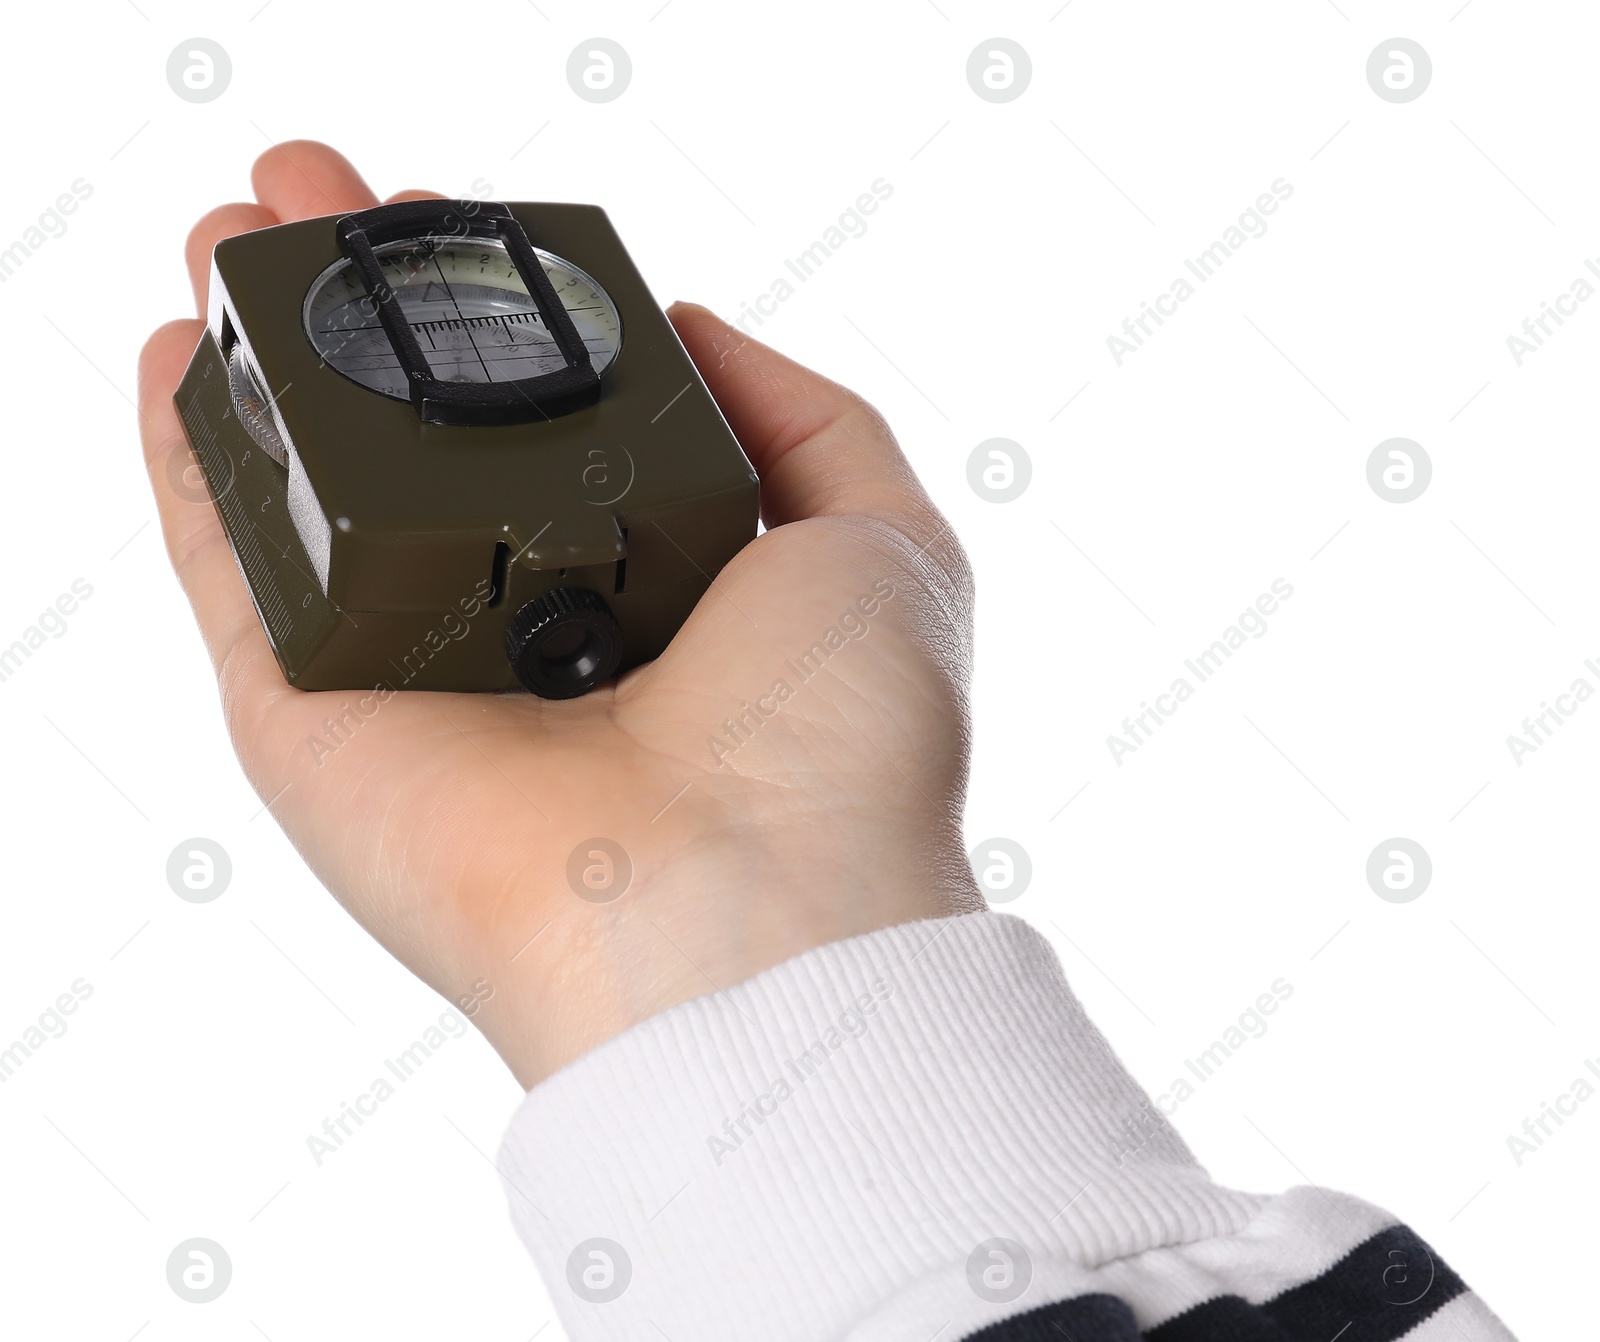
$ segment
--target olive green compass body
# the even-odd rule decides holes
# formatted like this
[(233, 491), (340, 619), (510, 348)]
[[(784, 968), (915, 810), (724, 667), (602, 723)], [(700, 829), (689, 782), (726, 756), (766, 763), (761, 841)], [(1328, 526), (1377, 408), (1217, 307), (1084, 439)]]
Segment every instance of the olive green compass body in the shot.
[(428, 200), (299, 222), (231, 237), (214, 248), (207, 328), (176, 394), (177, 409), (285, 677), (301, 689), (527, 690), (568, 698), (662, 652), (719, 570), (756, 534), (758, 481), (722, 415), (601, 208), (583, 205)]

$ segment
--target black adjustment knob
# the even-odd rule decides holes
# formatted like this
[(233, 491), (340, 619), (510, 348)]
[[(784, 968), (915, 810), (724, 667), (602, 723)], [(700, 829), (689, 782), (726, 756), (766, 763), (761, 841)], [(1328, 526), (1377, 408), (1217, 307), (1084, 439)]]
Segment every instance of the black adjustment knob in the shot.
[(506, 632), (506, 653), (517, 678), (531, 693), (551, 700), (578, 697), (614, 675), (622, 654), (622, 631), (604, 600), (590, 589), (557, 588), (525, 604), (512, 619)]

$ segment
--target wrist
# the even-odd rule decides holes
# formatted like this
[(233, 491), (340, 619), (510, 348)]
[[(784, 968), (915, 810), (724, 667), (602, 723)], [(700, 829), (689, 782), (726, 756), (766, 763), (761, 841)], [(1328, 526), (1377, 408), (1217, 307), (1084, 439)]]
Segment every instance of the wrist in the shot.
[[(687, 837), (670, 859), (634, 867), (626, 849), (616, 856), (599, 847), (580, 855), (574, 882), (566, 869), (543, 871), (532, 885), (508, 900), (505, 927), (482, 958), (499, 966), (483, 973), (495, 986), (474, 1019), (526, 1090), (608, 1040), (682, 1002), (719, 993), (817, 947), (912, 921), (952, 916), (984, 907), (954, 826), (930, 826), (923, 816), (919, 843), (885, 819), (852, 839), (835, 831), (825, 836), (760, 834), (747, 827)], [(620, 894), (604, 887), (623, 865), (631, 868)]]

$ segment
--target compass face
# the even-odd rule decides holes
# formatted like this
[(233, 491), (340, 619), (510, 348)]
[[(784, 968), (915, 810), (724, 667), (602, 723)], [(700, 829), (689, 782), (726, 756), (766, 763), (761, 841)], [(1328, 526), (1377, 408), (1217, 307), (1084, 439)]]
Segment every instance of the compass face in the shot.
[[(565, 361), (504, 245), (496, 239), (470, 239), (430, 249), (419, 240), (404, 240), (375, 248), (376, 256), (434, 376), (442, 381), (500, 383), (529, 379), (564, 368)], [(305, 300), (303, 318), (307, 336), (329, 366), (359, 384), (398, 400), (410, 400), (408, 383), (357, 269), (346, 259), (328, 268), (313, 284)], [(534, 251), (586, 346), (596, 373), (603, 373), (616, 356), (621, 344), (621, 322), (614, 303), (595, 280), (564, 259), (538, 249)]]

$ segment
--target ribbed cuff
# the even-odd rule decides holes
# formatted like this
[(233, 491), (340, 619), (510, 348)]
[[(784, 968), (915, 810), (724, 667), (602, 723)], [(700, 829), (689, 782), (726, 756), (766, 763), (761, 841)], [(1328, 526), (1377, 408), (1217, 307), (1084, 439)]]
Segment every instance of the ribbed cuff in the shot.
[(984, 911), (948, 920), (908, 924), (816, 949), (715, 995), (680, 1004), (603, 1045), (529, 1092), (515, 1114), (499, 1155), (514, 1219), (575, 1342), (644, 1338), (812, 1341), (840, 1336), (931, 1274), (947, 1269), (962, 1281), (972, 1252), (990, 1238), (1012, 1239), (1037, 1258), (1060, 1257), (1088, 1266), (1165, 1245), (1236, 1232), (1267, 1199), (1217, 1188), (1116, 1059), (1069, 989), (1051, 946), (1023, 920)]

